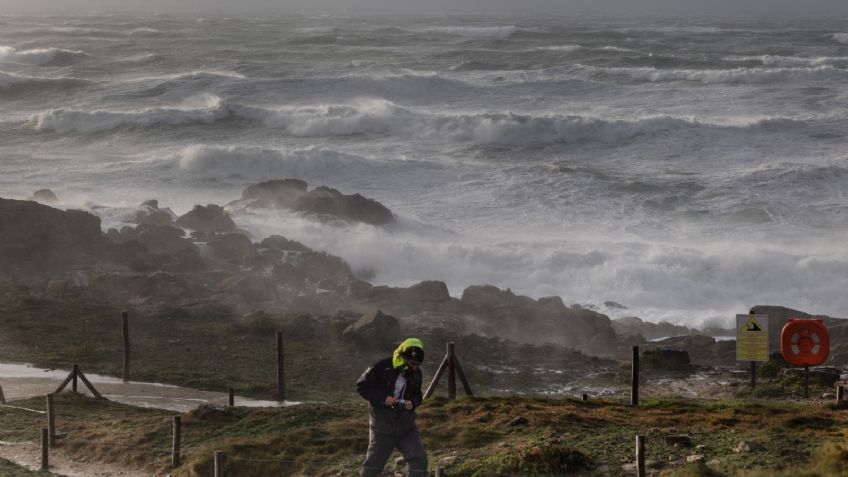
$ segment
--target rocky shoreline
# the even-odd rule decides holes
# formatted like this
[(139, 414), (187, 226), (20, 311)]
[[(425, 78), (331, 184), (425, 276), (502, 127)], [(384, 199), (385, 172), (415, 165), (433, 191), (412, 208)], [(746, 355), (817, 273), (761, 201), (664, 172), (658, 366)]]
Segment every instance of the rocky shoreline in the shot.
[[(235, 217), (258, 209), (294, 211), (316, 220), (384, 226), (394, 223), (393, 212), (372, 199), (320, 187), (308, 191), (306, 182), (283, 178), (248, 186), (240, 199), (222, 207), (214, 204), (200, 205), (180, 216), (151, 199), (126, 215), (129, 225), (103, 232), (99, 216), (80, 210), (62, 210), (39, 202), (0, 199), (0, 281), (5, 291), (0, 301), (33, 299), (62, 303), (95, 302), (143, 314), (155, 314), (165, 309), (198, 310), (217, 308), (237, 321), (264, 315), (297, 314), (338, 334), (340, 338), (364, 349), (387, 349), (400, 334), (418, 334), (438, 342), (472, 340), (474, 349), (495, 357), (482, 365), (505, 365), (503, 357), (516, 357), (519, 349), (532, 349), (528, 357), (547, 355), (569, 359), (554, 359), (575, 379), (628, 357), (634, 344), (646, 350), (664, 349), (685, 351), (694, 366), (735, 366), (735, 341), (720, 341), (697, 330), (667, 323), (654, 324), (632, 317), (615, 320), (580, 304), (566, 305), (558, 295), (533, 299), (490, 285), (468, 286), (459, 298), (451, 296), (444, 281), (425, 281), (403, 288), (374, 284), (356, 275), (344, 260), (281, 236), (255, 238), (238, 228)], [(843, 320), (826, 318), (835, 339), (830, 364), (848, 365), (848, 351), (840, 338), (848, 331)], [(774, 338), (788, 317), (809, 315), (782, 307), (755, 306), (750, 311), (769, 314)], [(55, 205), (59, 202), (52, 192), (41, 190), (32, 198)], [(532, 365), (532, 359), (524, 358), (520, 365)], [(733, 330), (711, 330), (725, 334)]]

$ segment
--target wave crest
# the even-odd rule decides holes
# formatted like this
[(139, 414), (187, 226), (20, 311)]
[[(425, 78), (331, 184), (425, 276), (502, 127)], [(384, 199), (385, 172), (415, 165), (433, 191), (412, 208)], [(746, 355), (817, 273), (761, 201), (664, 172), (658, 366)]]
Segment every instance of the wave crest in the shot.
[(47, 65), (66, 64), (72, 62), (89, 55), (82, 51), (56, 48), (45, 48), (39, 49), (21, 50), (8, 46), (0, 46), (0, 63), (11, 63), (31, 65)]

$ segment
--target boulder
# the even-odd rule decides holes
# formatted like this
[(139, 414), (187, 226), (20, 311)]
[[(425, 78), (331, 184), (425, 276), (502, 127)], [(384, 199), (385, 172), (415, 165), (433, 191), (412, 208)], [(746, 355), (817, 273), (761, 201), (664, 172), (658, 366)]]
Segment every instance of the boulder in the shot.
[(315, 216), (321, 219), (354, 221), (377, 225), (384, 225), (394, 222), (394, 216), (390, 210), (375, 200), (364, 197), (359, 194), (346, 195), (335, 189), (321, 186), (308, 192), (306, 182), (294, 179), (279, 179), (262, 182), (248, 187), (243, 191), (241, 200), (231, 202), (228, 206), (236, 209), (265, 208), (287, 209)]
[(419, 302), (442, 302), (450, 300), (450, 295), (447, 287), (445, 283), (440, 281), (424, 281), (411, 286), (402, 291), (401, 298), (408, 301)]
[(102, 233), (99, 218), (87, 212), (74, 210), (60, 210), (31, 201), (0, 199), (0, 275), (7, 273), (42, 276), (52, 271), (61, 270), (69, 266), (92, 266), (109, 254), (114, 246)]
[(286, 208), (291, 209), (294, 207), (295, 201), (299, 196), (307, 192), (307, 182), (295, 179), (278, 179), (263, 182), (249, 186), (242, 192), (242, 201), (252, 207), (265, 208)]
[(53, 205), (58, 203), (59, 201), (57, 197), (52, 190), (48, 189), (39, 189), (34, 192), (30, 200), (38, 202), (44, 204)]
[(335, 189), (321, 186), (296, 198), (292, 210), (303, 212), (321, 217), (335, 218), (366, 223), (373, 225), (385, 225), (394, 222), (394, 216), (390, 210), (375, 200), (366, 198), (359, 194), (345, 195)]
[(646, 350), (641, 354), (640, 363), (645, 371), (658, 373), (669, 372), (688, 372), (690, 369), (690, 357), (688, 352), (684, 350), (660, 349)]
[(187, 213), (177, 218), (176, 223), (181, 227), (196, 231), (221, 233), (234, 232), (238, 229), (227, 212), (220, 206), (213, 204), (208, 204), (207, 206), (195, 205), (193, 209)]
[(489, 308), (510, 307), (515, 300), (515, 296), (509, 289), (503, 290), (491, 285), (475, 285), (467, 287), (464, 291), (461, 298), (461, 302), (466, 305), (473, 307), (484, 308)]
[(271, 235), (260, 242), (260, 247), (275, 250), (288, 252), (292, 251), (296, 252), (311, 251), (311, 249), (300, 243), (278, 235)]
[(241, 234), (233, 233), (227, 233), (223, 234), (215, 234), (210, 236), (208, 240), (208, 245), (214, 257), (219, 259), (233, 261), (240, 261), (255, 256), (257, 253), (250, 239)]
[(372, 346), (376, 348), (389, 348), (393, 345), (400, 333), (400, 327), (398, 321), (395, 317), (385, 314), (382, 311), (378, 310), (372, 313), (364, 315), (345, 329), (342, 334), (346, 337), (363, 346)]
[(142, 203), (134, 213), (131, 222), (137, 224), (164, 226), (172, 226), (177, 217), (169, 208), (160, 209), (157, 200), (149, 200)]
[(195, 249), (195, 245), (189, 240), (184, 237), (185, 233), (182, 229), (169, 225), (157, 225), (141, 224), (134, 228), (130, 227), (123, 227), (117, 237), (110, 233), (109, 237), (115, 239), (119, 243), (132, 241), (136, 241), (142, 244), (151, 252), (171, 253), (188, 249)]

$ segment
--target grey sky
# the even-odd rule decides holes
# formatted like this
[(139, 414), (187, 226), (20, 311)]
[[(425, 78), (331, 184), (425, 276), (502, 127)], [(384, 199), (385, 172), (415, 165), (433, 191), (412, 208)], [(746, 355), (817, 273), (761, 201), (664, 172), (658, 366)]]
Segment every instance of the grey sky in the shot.
[(28, 12), (63, 13), (76, 11), (85, 12), (93, 10), (111, 11), (173, 12), (207, 14), (220, 13), (278, 13), (311, 12), (378, 13), (391, 14), (408, 12), (423, 13), (555, 14), (559, 15), (580, 14), (607, 15), (671, 15), (676, 16), (692, 14), (730, 16), (735, 15), (758, 16), (848, 16), (848, 0), (143, 0), (0, 0), (0, 13)]

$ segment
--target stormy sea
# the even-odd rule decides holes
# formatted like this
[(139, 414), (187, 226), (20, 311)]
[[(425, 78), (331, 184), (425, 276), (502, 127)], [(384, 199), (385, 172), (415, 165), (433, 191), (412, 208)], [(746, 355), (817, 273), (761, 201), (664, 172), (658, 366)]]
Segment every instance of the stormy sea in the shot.
[(848, 305), (848, 111), (848, 28), (844, 20), (650, 19), (611, 20), (573, 17), (399, 16), (347, 16), (213, 17), (89, 14), (70, 16), (0, 15), (0, 198), (27, 199), (36, 189), (50, 188), (60, 199), (59, 207), (85, 209), (100, 216), (104, 228), (121, 226), (128, 210), (151, 198), (181, 215), (195, 204), (225, 204), (238, 198), (246, 185), (277, 178), (295, 178), (376, 199), (397, 214), (397, 222), (389, 227), (321, 222), (278, 211), (234, 217), (238, 225), (258, 237), (276, 233), (344, 258), (356, 272), (376, 284), (406, 286), (425, 280), (444, 280), (455, 295), (471, 284), (490, 284), (532, 297), (555, 295), (617, 317), (631, 315), (693, 326), (731, 325), (734, 315), (760, 303), (843, 317)]

